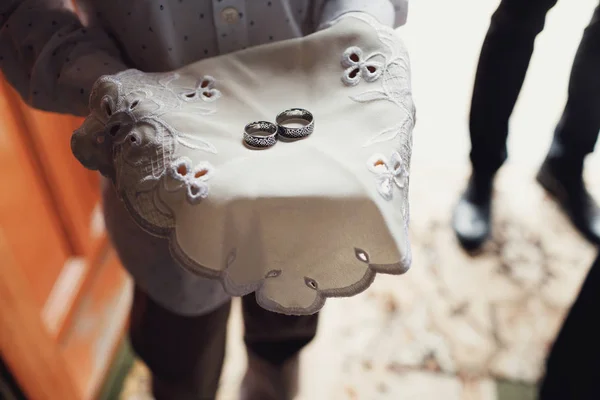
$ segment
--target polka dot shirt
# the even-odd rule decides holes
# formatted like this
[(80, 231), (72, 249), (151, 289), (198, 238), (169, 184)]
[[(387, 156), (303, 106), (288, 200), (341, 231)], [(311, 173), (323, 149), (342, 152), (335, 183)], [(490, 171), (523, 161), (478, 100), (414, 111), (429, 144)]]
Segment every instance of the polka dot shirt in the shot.
[(87, 0), (78, 2), (77, 12), (72, 8), (70, 0), (5, 0), (0, 3), (0, 68), (8, 80), (32, 106), (46, 110), (81, 115), (87, 114), (87, 101), (91, 87), (98, 77), (129, 68), (135, 68), (149, 72), (173, 70), (198, 60), (262, 44), (304, 36), (319, 29), (346, 12), (367, 12), (390, 26), (402, 24), (407, 8), (406, 0), (127, 0)]

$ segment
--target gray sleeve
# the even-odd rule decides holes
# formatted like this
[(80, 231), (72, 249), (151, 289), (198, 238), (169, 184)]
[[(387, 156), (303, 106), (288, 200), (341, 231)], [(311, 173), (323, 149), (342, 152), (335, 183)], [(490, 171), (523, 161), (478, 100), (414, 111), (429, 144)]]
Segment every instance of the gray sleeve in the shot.
[(394, 28), (405, 25), (407, 21), (408, 12), (409, 4), (409, 0), (391, 0), (394, 7), (395, 13), (395, 23)]
[(88, 97), (93, 84), (103, 74), (112, 74), (127, 68), (121, 59), (116, 45), (102, 29), (84, 27), (68, 0), (0, 0), (0, 69), (8, 81), (28, 104), (39, 109), (60, 113), (67, 113), (81, 116), (88, 115)]
[(394, 28), (404, 24), (406, 17), (408, 5), (408, 0), (325, 0), (320, 8), (321, 12), (319, 23), (319, 28), (328, 26), (330, 22), (347, 13), (354, 12), (362, 12), (367, 13), (374, 17), (381, 23)]

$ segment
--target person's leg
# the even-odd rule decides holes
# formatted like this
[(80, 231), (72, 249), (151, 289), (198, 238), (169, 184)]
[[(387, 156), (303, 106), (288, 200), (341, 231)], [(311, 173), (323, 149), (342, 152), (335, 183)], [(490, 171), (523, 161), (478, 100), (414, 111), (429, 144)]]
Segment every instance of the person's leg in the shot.
[(546, 373), (539, 390), (539, 400), (563, 400), (567, 399), (588, 400), (595, 400), (600, 399), (600, 326), (596, 321), (600, 304), (600, 254), (589, 272), (573, 305), (570, 310), (551, 350), (546, 363)]
[(490, 207), (493, 177), (507, 157), (506, 144), (509, 120), (523, 83), (533, 50), (536, 37), (543, 29), (547, 12), (555, 5), (557, 0), (502, 0), (492, 17), (490, 26), (482, 47), (476, 74), (471, 104), (469, 127), (472, 147), (470, 155), (473, 171), (470, 181), (455, 210), (453, 220), (453, 227), (461, 244), (468, 250), (476, 249), (488, 238), (490, 231)]
[(600, 243), (600, 210), (585, 188), (582, 175), (585, 156), (594, 150), (600, 128), (600, 57), (600, 4), (594, 12), (592, 19), (584, 33), (574, 60), (569, 81), (568, 98), (564, 111), (555, 131), (554, 139), (548, 155), (538, 175), (538, 181), (551, 193), (556, 197), (571, 218), (575, 225), (587, 238), (596, 243)]
[(246, 345), (248, 357), (248, 369), (242, 385), (241, 400), (283, 400), (292, 399), (297, 390), (298, 378), (298, 357), (300, 352), (316, 335), (318, 319), (318, 314), (306, 316), (290, 316), (271, 312), (264, 309), (257, 304), (255, 294), (243, 297), (243, 308), (245, 332), (244, 339)]
[(155, 400), (215, 400), (224, 359), (227, 323), (230, 310), (230, 302), (205, 315), (188, 317), (175, 314), (159, 305), (136, 287), (131, 315), (130, 338), (134, 351), (146, 363), (152, 374), (152, 389)]
[(506, 143), (509, 120), (522, 87), (533, 51), (536, 37), (543, 30), (547, 12), (555, 5), (557, 0), (503, 0), (493, 15), (490, 26), (482, 46), (476, 74), (471, 104), (469, 125), (472, 146), (470, 156), (473, 168), (477, 173), (494, 174), (507, 158)]

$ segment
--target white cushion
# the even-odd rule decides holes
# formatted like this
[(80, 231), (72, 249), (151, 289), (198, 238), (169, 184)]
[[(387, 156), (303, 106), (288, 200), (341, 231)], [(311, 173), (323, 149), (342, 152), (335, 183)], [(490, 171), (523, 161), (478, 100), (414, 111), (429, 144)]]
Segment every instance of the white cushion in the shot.
[[(137, 223), (150, 234), (169, 238), (173, 256), (183, 268), (203, 276), (221, 280), (227, 293), (237, 297), (256, 291), (259, 304), (269, 310), (290, 314), (311, 314), (321, 309), (327, 296), (351, 296), (368, 288), (376, 273), (403, 274), (410, 266), (410, 247), (408, 237), (408, 177), (414, 121), (408, 55), (397, 33), (365, 14), (350, 14), (340, 19), (332, 27), (303, 38), (274, 43), (194, 63), (175, 72), (156, 74), (130, 70), (98, 80), (90, 98), (91, 114), (73, 136), (72, 149), (84, 166), (96, 169), (112, 179), (118, 194)], [(253, 150), (243, 145), (243, 128), (249, 121), (274, 121), (278, 112), (295, 107), (307, 109), (314, 115), (315, 131), (309, 138), (293, 142), (280, 142), (267, 150)]]

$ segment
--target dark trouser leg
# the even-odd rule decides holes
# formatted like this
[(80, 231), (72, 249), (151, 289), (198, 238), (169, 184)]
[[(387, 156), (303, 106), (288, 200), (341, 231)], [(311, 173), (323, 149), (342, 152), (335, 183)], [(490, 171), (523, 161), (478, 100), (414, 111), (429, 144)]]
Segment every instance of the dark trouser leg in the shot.
[(506, 140), (508, 133), (508, 122), (523, 83), (533, 50), (536, 36), (543, 30), (546, 14), (555, 4), (557, 0), (502, 0), (491, 21), (481, 52), (475, 80), (470, 113), (470, 132), (472, 145), (471, 156), (474, 171), (483, 174), (493, 174), (500, 167), (507, 157)]
[(305, 346), (312, 341), (316, 334), (318, 321), (318, 313), (306, 316), (292, 316), (271, 312), (264, 309), (257, 304), (254, 293), (243, 298), (243, 308), (245, 332), (244, 341), (249, 350), (273, 364), (281, 364), (298, 353)]
[(149, 368), (152, 373), (153, 394), (156, 400), (210, 400), (215, 399), (225, 354), (226, 329), (230, 308), (230, 302), (206, 315), (190, 317), (175, 314), (161, 307), (136, 287), (131, 315), (130, 339), (134, 350)]
[(242, 399), (278, 400), (291, 399), (297, 389), (298, 357), (299, 353), (316, 335), (318, 319), (318, 314), (306, 316), (291, 316), (270, 312), (260, 307), (256, 302), (255, 295), (251, 294), (243, 298), (243, 309), (245, 332), (244, 340), (247, 348), (249, 361), (248, 370), (242, 386)]
[(481, 50), (475, 81), (471, 105), (469, 126), (472, 146), (470, 156), (473, 169), (473, 174), (454, 211), (452, 222), (453, 229), (461, 245), (468, 250), (478, 249), (491, 234), (491, 205), (493, 177), (507, 157), (506, 143), (509, 119), (522, 86), (533, 50), (536, 36), (544, 27), (546, 12), (555, 5), (556, 0), (502, 0), (493, 17)]
[(585, 156), (594, 150), (600, 128), (600, 5), (595, 10), (591, 21), (584, 33), (575, 57), (571, 72), (568, 93), (568, 100), (560, 121), (556, 129), (554, 139), (549, 154), (550, 158), (560, 160), (562, 169), (573, 176), (581, 175)]
[(568, 100), (560, 121), (556, 128), (553, 142), (548, 155), (537, 176), (538, 182), (556, 198), (575, 226), (588, 240), (600, 245), (600, 209), (585, 187), (582, 174), (585, 156), (594, 150), (600, 127), (600, 40), (600, 5), (595, 10), (591, 21), (585, 31), (577, 52), (572, 68), (569, 85)]
[(600, 399), (600, 326), (597, 322), (598, 314), (600, 307), (600, 255), (587, 275), (580, 292), (569, 313), (550, 352), (547, 362), (546, 375), (542, 382), (539, 394), (539, 400), (563, 400), (567, 399), (588, 400), (595, 400)]

